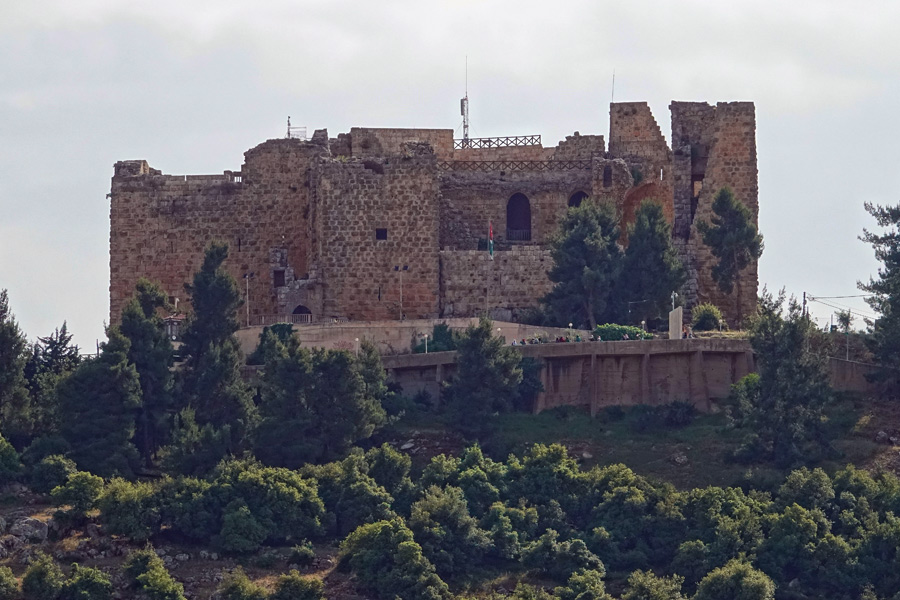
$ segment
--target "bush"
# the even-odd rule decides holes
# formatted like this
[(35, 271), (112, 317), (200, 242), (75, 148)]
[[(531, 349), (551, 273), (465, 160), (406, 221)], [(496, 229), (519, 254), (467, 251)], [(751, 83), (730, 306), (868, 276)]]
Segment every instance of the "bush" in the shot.
[(341, 544), (341, 561), (349, 566), (363, 586), (374, 593), (379, 599), (392, 600), (396, 597), (427, 600), (446, 599), (450, 597), (448, 587), (437, 575), (433, 566), (423, 554), (420, 545), (414, 541), (412, 533), (400, 518), (363, 525), (351, 533)]
[(4, 566), (0, 568), (0, 600), (16, 600), (19, 596), (19, 588), (18, 583), (12, 571), (9, 567)]
[(290, 573), (281, 575), (276, 582), (274, 592), (269, 596), (270, 600), (324, 600), (323, 582), (319, 579), (311, 578), (301, 576), (296, 570), (292, 570)]
[(625, 339), (631, 340), (652, 339), (653, 335), (651, 333), (644, 331), (639, 327), (614, 324), (605, 324), (601, 325), (597, 325), (594, 332), (596, 338), (602, 341), (621, 341)]
[(166, 569), (163, 562), (150, 547), (131, 553), (123, 565), (123, 570), (131, 586), (141, 590), (151, 600), (186, 600), (182, 584), (174, 580)]
[(30, 477), (30, 482), (32, 489), (36, 492), (44, 494), (48, 494), (56, 487), (65, 485), (70, 475), (78, 471), (75, 462), (58, 454), (43, 457), (31, 470)]
[(590, 551), (582, 540), (574, 539), (561, 542), (557, 541), (559, 533), (552, 529), (548, 529), (543, 535), (526, 548), (522, 555), (522, 562), (525, 567), (531, 570), (535, 570), (559, 581), (567, 581), (573, 573), (582, 569), (599, 572), (601, 578), (605, 573), (605, 568), (601, 560)]
[(61, 436), (55, 435), (46, 435), (35, 438), (22, 452), (22, 460), (28, 467), (33, 467), (46, 457), (54, 455), (60, 455), (65, 456), (71, 449), (70, 445)]
[(615, 600), (612, 596), (606, 592), (603, 578), (605, 574), (603, 571), (585, 570), (580, 570), (571, 575), (565, 587), (559, 587), (555, 589), (555, 594), (562, 600)]
[(225, 576), (222, 582), (217, 589), (216, 596), (222, 600), (264, 600), (268, 597), (266, 591), (260, 586), (253, 583), (245, 573), (242, 568), (239, 566), (230, 573)]
[(701, 580), (693, 600), (721, 600), (725, 598), (733, 598), (741, 600), (773, 600), (775, 586), (771, 579), (764, 573), (755, 569), (746, 563), (733, 560), (724, 566), (714, 570)]
[(692, 329), (696, 331), (710, 331), (728, 327), (719, 308), (709, 303), (701, 303), (694, 307), (691, 312), (692, 318)]
[(103, 572), (98, 569), (89, 567), (82, 567), (76, 563), (73, 566), (73, 573), (63, 586), (59, 600), (107, 600), (111, 598), (113, 587), (109, 577)]
[(289, 560), (290, 564), (295, 564), (299, 566), (307, 566), (311, 565), (315, 558), (315, 552), (310, 542), (305, 540), (300, 544), (296, 545), (292, 548)]
[(57, 600), (63, 587), (65, 578), (60, 568), (51, 557), (39, 551), (24, 574), (22, 582), (22, 592), (26, 600)]
[(103, 489), (104, 483), (102, 478), (87, 472), (80, 471), (70, 475), (65, 485), (54, 488), (51, 493), (54, 500), (58, 505), (69, 505), (71, 508), (68, 515), (78, 517), (84, 517), (95, 505)]
[(217, 540), (220, 547), (226, 551), (243, 553), (252, 552), (258, 549), (267, 536), (266, 529), (256, 518), (245, 503), (235, 499), (224, 512), (222, 528)]
[(0, 484), (4, 484), (16, 480), (20, 474), (22, 467), (19, 455), (11, 444), (0, 434)]
[(104, 525), (107, 534), (122, 535), (136, 542), (146, 541), (151, 536), (158, 531), (160, 523), (160, 514), (157, 506), (154, 485), (147, 483), (132, 483), (117, 477), (109, 482), (97, 502), (100, 513), (100, 520)]

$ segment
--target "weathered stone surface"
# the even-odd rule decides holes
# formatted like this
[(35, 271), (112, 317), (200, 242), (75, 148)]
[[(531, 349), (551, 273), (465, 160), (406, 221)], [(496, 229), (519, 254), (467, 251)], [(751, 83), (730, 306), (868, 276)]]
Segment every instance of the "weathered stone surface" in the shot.
[(42, 542), (46, 540), (48, 535), (48, 525), (44, 522), (30, 517), (26, 517), (15, 522), (10, 528), (10, 535), (24, 539), (31, 542)]
[[(740, 278), (741, 303), (717, 290), (711, 279), (712, 256), (699, 239), (695, 222), (709, 218), (715, 192), (728, 185), (757, 218), (758, 198), (754, 106), (746, 103), (671, 103), (673, 140), (670, 149), (646, 103), (612, 103), (608, 151), (603, 136), (574, 134), (553, 148), (533, 141), (455, 148), (452, 129), (354, 129), (331, 140), (322, 129), (310, 140), (272, 139), (246, 151), (241, 169), (217, 175), (181, 176), (165, 175), (142, 160), (116, 162), (110, 197), (110, 319), (115, 323), (140, 276), (158, 281), (184, 312), (190, 305), (183, 288), (201, 264), (204, 248), (212, 241), (226, 241), (232, 250), (226, 266), (248, 297), (251, 320), (307, 310), (317, 320), (335, 317), (359, 320), (469, 316), (485, 311), (503, 318), (536, 304), (551, 286), (545, 275), (549, 265), (545, 247), (571, 202), (586, 195), (616, 205), (624, 242), (637, 207), (645, 200), (657, 201), (674, 227), (673, 238), (689, 274), (683, 293), (688, 311), (696, 302), (712, 301), (734, 322), (738, 312), (748, 313), (757, 294), (756, 264), (747, 269)], [(492, 224), (496, 249), (494, 262), (478, 247), (487, 237)]]

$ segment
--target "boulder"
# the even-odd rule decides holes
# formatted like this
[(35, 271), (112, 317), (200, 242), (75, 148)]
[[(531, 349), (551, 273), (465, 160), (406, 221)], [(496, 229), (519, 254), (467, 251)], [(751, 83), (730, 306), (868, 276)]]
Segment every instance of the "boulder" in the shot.
[(10, 529), (10, 534), (14, 536), (19, 537), (31, 542), (40, 543), (47, 539), (49, 529), (47, 523), (30, 517), (26, 517), (15, 522)]

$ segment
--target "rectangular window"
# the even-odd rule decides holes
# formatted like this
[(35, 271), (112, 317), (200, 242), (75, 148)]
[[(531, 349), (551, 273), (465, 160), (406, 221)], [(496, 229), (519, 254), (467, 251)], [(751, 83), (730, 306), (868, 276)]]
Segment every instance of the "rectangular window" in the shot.
[(375, 233), (375, 239), (378, 240), (386, 240), (388, 239), (388, 235), (387, 230), (386, 228), (376, 228)]
[(283, 287), (286, 285), (285, 280), (285, 270), (274, 270), (274, 287)]

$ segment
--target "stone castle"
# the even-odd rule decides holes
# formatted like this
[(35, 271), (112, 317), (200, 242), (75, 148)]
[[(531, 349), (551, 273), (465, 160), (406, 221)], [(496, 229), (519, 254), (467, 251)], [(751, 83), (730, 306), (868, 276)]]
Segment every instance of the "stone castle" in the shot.
[[(695, 222), (710, 218), (713, 196), (725, 185), (758, 217), (758, 195), (754, 105), (747, 102), (717, 103), (673, 102), (670, 106), (673, 139), (670, 149), (646, 103), (611, 103), (608, 145), (603, 135), (571, 135), (554, 147), (543, 147), (539, 136), (455, 139), (451, 129), (354, 128), (332, 139), (321, 129), (308, 140), (288, 138), (267, 141), (245, 152), (242, 169), (217, 175), (164, 175), (142, 159), (116, 162), (110, 197), (110, 319), (115, 323), (139, 276), (156, 280), (186, 309), (184, 288), (200, 265), (206, 244), (217, 239), (231, 246), (227, 267), (248, 297), (250, 325), (330, 319), (373, 320), (469, 316), (486, 312), (506, 321), (534, 305), (552, 287), (545, 274), (552, 264), (546, 244), (566, 210), (588, 197), (615, 204), (625, 231), (642, 199), (659, 201), (673, 227), (673, 239), (690, 276), (682, 292), (687, 309), (699, 302), (712, 302), (734, 318), (736, 299), (722, 295), (710, 278), (713, 257), (700, 240)], [(754, 264), (742, 273), (742, 312), (747, 315), (756, 303), (757, 269)], [(486, 252), (489, 224), (493, 225), (494, 261)]]

